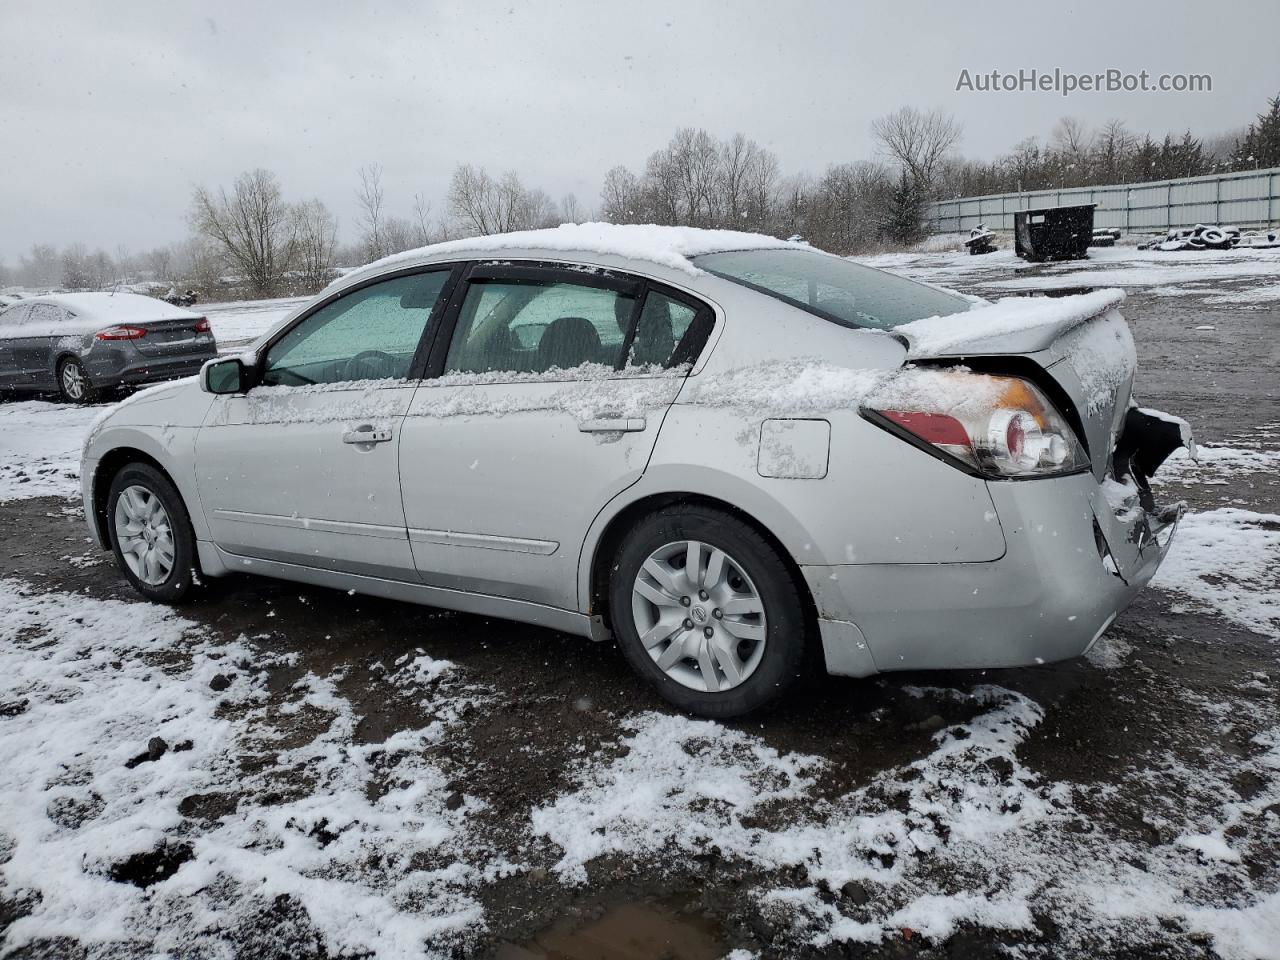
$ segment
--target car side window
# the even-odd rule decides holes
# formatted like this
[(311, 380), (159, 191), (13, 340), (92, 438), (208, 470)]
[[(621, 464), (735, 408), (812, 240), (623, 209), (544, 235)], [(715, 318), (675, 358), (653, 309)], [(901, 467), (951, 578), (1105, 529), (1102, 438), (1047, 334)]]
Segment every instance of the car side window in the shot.
[(325, 305), (294, 326), (266, 351), (262, 381), (263, 385), (288, 386), (368, 380), (403, 379), (410, 374), (413, 358), (451, 273), (446, 269), (388, 279), (356, 290)]
[(22, 324), (30, 310), (29, 305), (20, 304), (11, 306), (0, 312), (0, 331), (14, 331)]
[(698, 314), (695, 308), (655, 291), (650, 291), (646, 297), (627, 359), (627, 368), (669, 367), (674, 365), (677, 349), (688, 334)]
[(55, 327), (65, 319), (65, 312), (55, 305), (46, 303), (39, 303), (32, 305), (26, 321), (27, 325), (51, 328)]
[(445, 373), (491, 373), (534, 374), (571, 370), (588, 363), (613, 368), (619, 367), (635, 304), (635, 297), (617, 290), (566, 282), (483, 280), (469, 283), (445, 362)]

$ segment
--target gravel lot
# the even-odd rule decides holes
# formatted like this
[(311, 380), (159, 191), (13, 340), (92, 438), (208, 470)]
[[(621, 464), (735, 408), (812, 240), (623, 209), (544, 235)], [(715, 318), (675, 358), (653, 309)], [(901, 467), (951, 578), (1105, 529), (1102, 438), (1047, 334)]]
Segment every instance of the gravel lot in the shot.
[(3, 957), (614, 957), (1280, 957), (1280, 255), (1140, 255), (1118, 247), (1079, 265), (1027, 268), (1005, 252), (977, 259), (947, 254), (877, 257), (874, 264), (989, 297), (1053, 286), (1124, 285), (1141, 364), (1135, 392), (1143, 403), (1187, 417), (1206, 449), (1202, 464), (1176, 459), (1156, 495), (1191, 506), (1165, 570), (1086, 659), (1032, 669), (818, 680), (769, 714), (736, 724), (677, 716), (632, 677), (615, 648), (528, 627), (241, 576), (212, 585), (208, 599), (172, 614), (137, 602), (107, 557), (90, 550), (73, 492), (78, 440), (93, 413), (37, 401), (0, 405), (0, 953)]

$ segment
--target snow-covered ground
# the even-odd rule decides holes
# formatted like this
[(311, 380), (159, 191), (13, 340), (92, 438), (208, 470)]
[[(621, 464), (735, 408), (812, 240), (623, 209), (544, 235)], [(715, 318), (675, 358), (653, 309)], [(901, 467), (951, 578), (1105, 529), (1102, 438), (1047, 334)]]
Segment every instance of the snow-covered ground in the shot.
[(312, 297), (296, 297), (265, 300), (202, 304), (198, 308), (208, 319), (219, 348), (223, 350), (237, 348), (255, 339), (268, 330), (295, 308), (309, 301)]
[[(0, 572), (0, 903), (20, 906), (0, 935), (0, 954), (65, 936), (109, 955), (247, 956), (258, 942), (295, 955), (464, 956), (500, 919), (487, 904), (504, 885), (526, 883), (552, 897), (585, 897), (614, 877), (731, 884), (787, 943), (777, 951), (836, 952), (842, 944), (939, 943), (962, 931), (994, 938), (1010, 956), (1140, 955), (1152, 943), (1165, 955), (1280, 959), (1280, 705), (1274, 696), (1280, 663), (1280, 424), (1249, 410), (1254, 426), (1201, 439), (1200, 463), (1177, 454), (1158, 478), (1157, 495), (1193, 500), (1153, 589), (1081, 663), (1008, 674), (889, 677), (846, 687), (871, 704), (856, 733), (830, 727), (799, 745), (781, 746), (769, 716), (732, 726), (644, 708), (608, 714), (570, 746), (540, 799), (496, 816), (484, 788), (510, 764), (474, 751), (496, 721), (500, 745), (538, 760), (539, 738), (604, 691), (579, 690), (562, 706), (549, 679), (516, 704), (513, 677), (538, 670), (531, 640), (508, 644), (513, 670), (482, 674), (387, 630), (371, 654), (282, 652), (278, 635), (224, 627), (230, 603), (182, 613), (102, 595), (116, 579), (105, 567), (73, 589)], [(1090, 262), (1029, 269), (1005, 255), (916, 254), (872, 261), (930, 281), (998, 292), (1011, 284), (1133, 286), (1152, 296), (1240, 297), (1221, 309), (1264, 308), (1280, 273), (1280, 255), (1143, 254), (1124, 247), (1097, 251)], [(75, 497), (80, 441), (101, 409), (32, 401), (0, 405), (0, 504), (40, 496)], [(1083, 717), (1070, 709), (1084, 670), (1104, 692), (1114, 752), (1047, 775), (1045, 757), (1080, 757)], [(300, 301), (267, 301), (207, 307), (220, 343), (253, 339)], [(1172, 686), (1157, 670), (1187, 657), (1207, 670), (1248, 647), (1254, 664), (1192, 688)], [(388, 734), (368, 731), (372, 700), (412, 705), (414, 718)], [(336, 614), (314, 628), (353, 638), (366, 618)], [(486, 621), (469, 627), (482, 645), (508, 628)], [(50, 552), (49, 577), (67, 565), (60, 542)]]
[(1158, 296), (1193, 296), (1209, 298), (1207, 302), (1240, 305), (1273, 303), (1280, 295), (1280, 250), (1240, 249), (1225, 251), (1183, 252), (1141, 251), (1132, 246), (1090, 249), (1088, 260), (1033, 264), (1020, 259), (1008, 248), (977, 257), (960, 252), (888, 254), (856, 259), (868, 265), (944, 286), (956, 281), (979, 289), (989, 298), (1062, 287), (1113, 287), (1145, 289)]
[(40, 400), (0, 404), (0, 502), (39, 496), (76, 496), (79, 491), (79, 467), (81, 448), (92, 421), (105, 410), (105, 405), (83, 406)]

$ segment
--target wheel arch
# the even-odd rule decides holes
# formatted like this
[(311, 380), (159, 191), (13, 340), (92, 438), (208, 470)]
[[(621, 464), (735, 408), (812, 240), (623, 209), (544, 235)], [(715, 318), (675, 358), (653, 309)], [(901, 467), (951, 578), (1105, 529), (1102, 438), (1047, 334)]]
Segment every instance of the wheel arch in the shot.
[[(108, 499), (112, 482), (120, 470), (132, 463), (143, 463), (157, 470), (170, 481), (181, 497), (181, 490), (172, 474), (153, 456), (136, 447), (120, 446), (107, 451), (97, 463), (92, 482), (92, 507), (104, 544), (109, 548), (112, 544), (112, 529), (108, 514)], [(186, 512), (191, 513), (189, 504)]]
[(86, 379), (88, 375), (83, 358), (74, 350), (66, 346), (55, 346), (51, 352), (53, 361), (49, 372), (50, 381), (61, 396), (61, 374), (64, 363), (69, 360), (73, 360), (78, 363)]
[(626, 533), (637, 520), (653, 511), (676, 504), (687, 504), (703, 506), (730, 514), (754, 529), (774, 547), (782, 558), (804, 604), (804, 619), (810, 630), (810, 641), (816, 643), (818, 614), (816, 601), (793, 553), (776, 533), (749, 512), (726, 500), (712, 495), (684, 490), (667, 490), (645, 494), (630, 501), (614, 512), (604, 523), (591, 545), (586, 570), (586, 613), (603, 625), (609, 624), (608, 579), (609, 567)]

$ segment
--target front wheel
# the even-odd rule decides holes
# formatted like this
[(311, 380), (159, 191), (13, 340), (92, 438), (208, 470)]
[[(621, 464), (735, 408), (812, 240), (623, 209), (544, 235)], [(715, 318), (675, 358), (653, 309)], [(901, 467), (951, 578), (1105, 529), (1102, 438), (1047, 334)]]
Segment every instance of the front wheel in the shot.
[(97, 399), (97, 392), (91, 384), (80, 361), (75, 358), (67, 358), (61, 362), (58, 368), (58, 382), (61, 395), (65, 401), (80, 404), (90, 403)]
[(134, 589), (150, 600), (168, 603), (179, 603), (191, 593), (195, 580), (195, 540), (188, 513), (177, 490), (165, 475), (150, 465), (135, 463), (125, 467), (115, 476), (109, 492), (107, 515), (113, 551), (118, 565)]
[(638, 523), (619, 550), (609, 588), (611, 622), (623, 652), (634, 669), (652, 683), (663, 697), (681, 709), (708, 717), (725, 718), (749, 713), (780, 696), (805, 671), (808, 628), (799, 586), (779, 551), (754, 528), (726, 511), (680, 504), (658, 510)]

